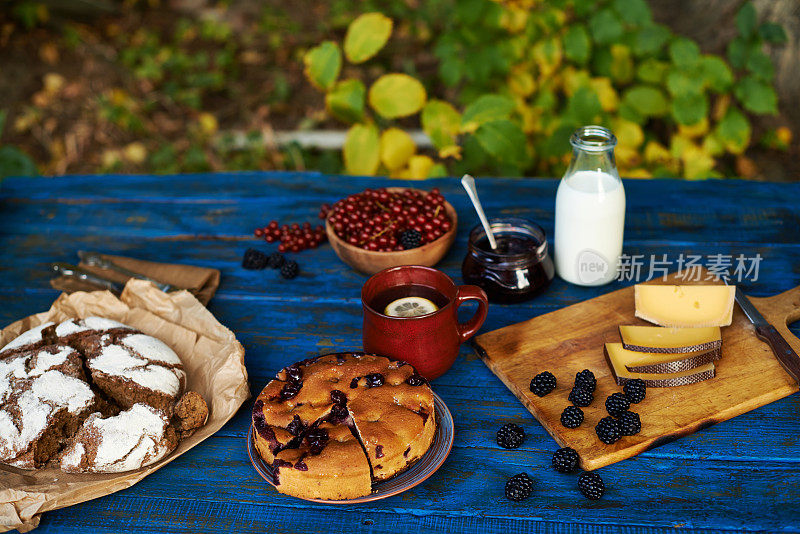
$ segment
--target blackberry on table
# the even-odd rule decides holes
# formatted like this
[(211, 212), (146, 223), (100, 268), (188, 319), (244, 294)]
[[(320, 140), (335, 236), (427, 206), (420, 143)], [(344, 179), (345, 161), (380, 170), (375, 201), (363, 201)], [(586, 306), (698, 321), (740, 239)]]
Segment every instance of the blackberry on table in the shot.
[(624, 412), (628, 411), (630, 407), (630, 402), (625, 394), (616, 392), (606, 398), (605, 405), (606, 409), (611, 416), (618, 417)]
[(636, 378), (638, 379), (627, 380), (623, 386), (623, 390), (626, 396), (631, 403), (638, 403), (645, 399), (646, 393), (646, 385), (644, 380)]
[(496, 437), (497, 444), (506, 449), (514, 449), (520, 446), (523, 442), (525, 438), (525, 433), (523, 428), (513, 423), (504, 424), (497, 432)]
[(576, 374), (574, 385), (575, 387), (579, 387), (593, 393), (595, 391), (597, 382), (593, 372), (587, 369), (585, 369)]
[(571, 391), (568, 397), (569, 401), (576, 406), (582, 407), (586, 407), (590, 405), (593, 400), (593, 393), (580, 387), (574, 387)]
[(584, 415), (582, 410), (579, 407), (570, 405), (565, 408), (561, 415), (561, 423), (564, 427), (572, 429), (576, 428), (581, 425), (584, 419)]
[(285, 279), (293, 279), (298, 275), (299, 271), (299, 267), (296, 261), (292, 260), (287, 260), (281, 268), (280, 271), (281, 276)]
[(414, 229), (408, 229), (401, 233), (400, 237), (400, 241), (404, 249), (407, 250), (419, 247), (422, 242), (422, 233)]
[(594, 500), (600, 499), (604, 493), (605, 489), (604, 483), (601, 477), (597, 473), (591, 472), (583, 472), (578, 479), (578, 487), (580, 491), (586, 498)]
[(601, 418), (595, 428), (596, 433), (599, 439), (604, 443), (608, 445), (612, 444), (619, 440), (621, 436), (620, 430), (616, 420), (614, 418), (606, 416), (606, 417)]
[(568, 473), (574, 471), (578, 464), (579, 458), (577, 451), (568, 447), (557, 449), (555, 452), (552, 459), (552, 467), (557, 471), (561, 473)]
[(557, 383), (556, 378), (553, 374), (545, 370), (544, 372), (540, 373), (533, 378), (530, 383), (529, 390), (541, 398), (555, 389)]
[(508, 479), (505, 486), (505, 495), (509, 500), (517, 502), (525, 500), (530, 497), (533, 489), (533, 480), (525, 473), (520, 473)]
[(617, 420), (617, 424), (623, 436), (632, 436), (639, 433), (641, 430), (641, 423), (639, 414), (634, 412), (626, 411), (621, 414)]
[(265, 268), (267, 264), (267, 256), (262, 252), (252, 248), (248, 248), (243, 256), (242, 265), (243, 268), (249, 270), (260, 270)]
[(284, 256), (279, 252), (273, 252), (268, 256), (267, 261), (267, 266), (272, 269), (278, 269), (283, 266), (286, 260)]

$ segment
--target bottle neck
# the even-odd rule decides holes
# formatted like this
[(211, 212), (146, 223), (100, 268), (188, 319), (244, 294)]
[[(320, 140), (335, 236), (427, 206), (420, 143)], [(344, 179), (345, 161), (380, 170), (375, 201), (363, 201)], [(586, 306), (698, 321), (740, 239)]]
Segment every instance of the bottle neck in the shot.
[(578, 148), (574, 148), (570, 164), (564, 176), (568, 180), (572, 176), (581, 171), (603, 173), (612, 177), (617, 181), (621, 181), (616, 166), (613, 148), (601, 151), (589, 151)]

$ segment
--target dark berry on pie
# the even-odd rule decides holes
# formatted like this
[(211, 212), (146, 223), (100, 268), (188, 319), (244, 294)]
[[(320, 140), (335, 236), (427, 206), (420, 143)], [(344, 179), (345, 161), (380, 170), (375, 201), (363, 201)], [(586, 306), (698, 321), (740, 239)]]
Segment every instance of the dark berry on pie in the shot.
[(384, 385), (384, 376), (379, 373), (371, 373), (366, 376), (367, 384), (368, 387), (378, 387)]
[(346, 404), (347, 400), (346, 395), (342, 391), (338, 390), (332, 390), (330, 394), (331, 401), (336, 404), (342, 405)]
[(294, 415), (293, 419), (286, 428), (288, 432), (295, 436), (298, 436), (305, 430), (306, 426), (301, 420), (298, 415)]
[(290, 399), (296, 396), (299, 392), (302, 387), (302, 382), (286, 382), (282, 388), (280, 394), (281, 398), (285, 400)]
[(293, 365), (286, 368), (285, 372), (289, 381), (294, 382), (301, 382), (303, 374), (302, 370), (298, 365)]
[(426, 383), (426, 381), (421, 375), (417, 374), (412, 374), (406, 381), (406, 383), (412, 386), (420, 386)]

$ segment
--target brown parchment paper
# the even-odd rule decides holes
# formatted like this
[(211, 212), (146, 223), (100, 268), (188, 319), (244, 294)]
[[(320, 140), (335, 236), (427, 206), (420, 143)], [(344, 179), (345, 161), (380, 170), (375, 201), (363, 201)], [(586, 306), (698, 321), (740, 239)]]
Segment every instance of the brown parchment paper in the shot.
[(48, 311), (25, 318), (10, 325), (0, 332), (1, 347), (23, 332), (48, 321), (58, 322), (71, 318), (83, 318), (91, 315), (106, 317), (127, 324), (164, 341), (180, 356), (187, 374), (187, 389), (199, 392), (208, 403), (210, 411), (207, 423), (189, 438), (181, 442), (175, 451), (159, 462), (135, 471), (111, 474), (67, 474), (56, 468), (28, 471), (0, 464), (0, 532), (17, 528), (24, 533), (38, 526), (41, 513), (104, 496), (131, 486), (215, 433), (233, 416), (249, 395), (243, 348), (231, 331), (219, 323), (199, 301), (187, 291), (163, 293), (148, 282), (131, 279), (119, 299), (107, 291), (81, 292), (61, 295)]

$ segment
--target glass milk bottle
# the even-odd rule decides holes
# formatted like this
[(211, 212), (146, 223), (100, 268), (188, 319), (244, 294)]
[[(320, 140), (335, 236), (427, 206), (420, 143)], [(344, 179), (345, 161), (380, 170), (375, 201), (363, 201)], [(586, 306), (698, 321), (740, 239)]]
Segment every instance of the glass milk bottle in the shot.
[(556, 198), (554, 249), (556, 272), (563, 279), (571, 283), (584, 286), (596, 286), (605, 284), (616, 278), (619, 260), (622, 249), (625, 212), (625, 195), (623, 185), (616, 168), (614, 150), (617, 140), (610, 130), (599, 126), (585, 126), (575, 131), (569, 140), (573, 150), (571, 162), (559, 185)]

